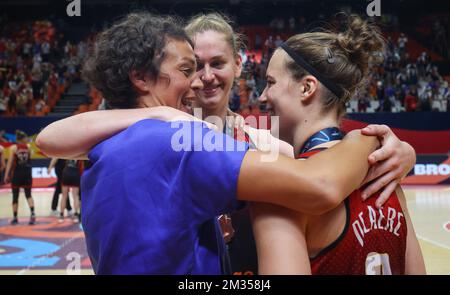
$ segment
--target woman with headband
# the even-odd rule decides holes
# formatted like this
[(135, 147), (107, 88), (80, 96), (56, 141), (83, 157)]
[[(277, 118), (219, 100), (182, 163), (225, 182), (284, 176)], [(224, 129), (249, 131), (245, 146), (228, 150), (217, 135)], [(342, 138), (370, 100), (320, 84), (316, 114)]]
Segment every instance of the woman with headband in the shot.
[[(254, 233), (257, 244), (260, 274), (319, 274), (323, 275), (342, 274), (425, 274), (425, 268), (420, 248), (407, 209), (405, 197), (399, 185), (381, 208), (374, 197), (363, 203), (361, 196), (363, 188), (355, 190), (337, 208), (320, 215), (300, 213), (272, 205), (255, 203), (252, 207)], [(267, 69), (267, 86), (260, 100), (267, 102), (268, 110), (279, 117), (280, 138), (292, 144), (297, 159), (311, 159), (342, 140), (343, 134), (339, 128), (340, 120), (344, 114), (346, 103), (363, 83), (367, 75), (370, 63), (375, 61), (384, 48), (383, 40), (377, 28), (356, 16), (351, 16), (348, 21), (348, 29), (345, 33), (319, 32), (301, 34), (291, 37), (276, 50)]]

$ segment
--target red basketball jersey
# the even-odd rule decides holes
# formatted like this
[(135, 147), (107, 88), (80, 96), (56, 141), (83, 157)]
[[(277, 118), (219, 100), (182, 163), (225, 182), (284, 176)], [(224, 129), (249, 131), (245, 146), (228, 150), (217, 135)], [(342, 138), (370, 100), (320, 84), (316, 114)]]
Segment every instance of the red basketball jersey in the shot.
[[(363, 203), (361, 196), (362, 190), (358, 189), (352, 192), (345, 201), (346, 213), (346, 225), (341, 235), (329, 246), (322, 250), (315, 257), (310, 258), (312, 274), (319, 275), (351, 274), (355, 275), (374, 274), (405, 274), (405, 258), (407, 231), (406, 220), (397, 196), (395, 192), (391, 195), (388, 201), (384, 204), (382, 209), (377, 209), (375, 205), (378, 193)], [(316, 149), (299, 156), (299, 158), (306, 158), (324, 149)]]
[(17, 166), (26, 166), (30, 164), (30, 151), (27, 144), (16, 144), (17, 148), (16, 152), (15, 153), (15, 162)]

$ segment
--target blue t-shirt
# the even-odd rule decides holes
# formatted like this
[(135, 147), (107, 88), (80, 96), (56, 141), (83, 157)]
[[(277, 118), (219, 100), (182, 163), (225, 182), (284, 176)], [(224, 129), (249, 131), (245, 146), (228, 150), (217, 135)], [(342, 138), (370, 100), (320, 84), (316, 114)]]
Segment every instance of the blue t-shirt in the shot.
[[(247, 143), (237, 142), (225, 135), (206, 128), (199, 122), (165, 122), (157, 120), (143, 120), (94, 147), (89, 155), (92, 165), (82, 176), (82, 222), (86, 237), (88, 252), (96, 274), (221, 274), (223, 257), (225, 248), (216, 216), (236, 210), (241, 205), (237, 198), (237, 183), (241, 164), (248, 147)], [(217, 148), (227, 148), (226, 152), (218, 151)]]

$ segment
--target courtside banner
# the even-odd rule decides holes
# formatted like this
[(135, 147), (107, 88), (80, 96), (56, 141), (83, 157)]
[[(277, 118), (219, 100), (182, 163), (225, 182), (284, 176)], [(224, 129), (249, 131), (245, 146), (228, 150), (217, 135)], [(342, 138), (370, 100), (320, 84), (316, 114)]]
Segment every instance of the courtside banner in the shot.
[(402, 182), (402, 184), (427, 185), (446, 184), (450, 184), (450, 155), (418, 155), (416, 165)]

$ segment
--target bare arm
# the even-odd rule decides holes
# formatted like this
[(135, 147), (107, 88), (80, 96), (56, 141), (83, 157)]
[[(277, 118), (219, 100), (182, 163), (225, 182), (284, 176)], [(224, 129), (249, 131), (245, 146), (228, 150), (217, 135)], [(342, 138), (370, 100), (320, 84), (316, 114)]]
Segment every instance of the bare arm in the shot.
[(148, 108), (122, 110), (112, 110), (87, 112), (54, 122), (41, 131), (36, 139), (36, 144), (39, 149), (48, 156), (61, 158), (65, 159), (70, 158), (86, 159), (86, 156), (92, 147), (102, 141), (127, 128), (140, 120), (152, 118), (166, 121), (187, 119), (192, 120), (198, 120), (196, 118), (176, 109), (168, 107), (154, 107)]
[(55, 166), (57, 161), (58, 161), (58, 158), (52, 158), (49, 165), (47, 169), (47, 172), (50, 176), (51, 171), (54, 167)]
[(402, 190), (399, 185), (396, 189), (396, 193), (400, 202), (405, 217), (407, 228), (407, 233), (406, 256), (405, 274), (410, 275), (421, 275), (426, 274), (426, 270), (420, 246), (414, 230), (414, 228), (408, 212), (407, 207), (406, 200)]
[(5, 173), (4, 178), (4, 182), (7, 183), (9, 182), (9, 176), (12, 166), (12, 165), (14, 161), (14, 155), (17, 149), (17, 147), (18, 146), (14, 145), (10, 147), (9, 151), (9, 155), (8, 159)]
[[(396, 187), (413, 167), (416, 161), (416, 155), (414, 149), (407, 143), (399, 140), (389, 127), (385, 125), (370, 125), (362, 130), (362, 134), (374, 136), (378, 137), (383, 146), (369, 155), (368, 160), (371, 166), (367, 175), (363, 183), (371, 182), (365, 189), (363, 193), (363, 198), (366, 199), (381, 189), (382, 191), (376, 202), (377, 207), (381, 207), (388, 199)], [(286, 156), (293, 157), (293, 148), (288, 144), (274, 137), (266, 130), (260, 130), (245, 126), (248, 134), (259, 150), (264, 151), (269, 151), (276, 156), (278, 153)]]
[(302, 218), (302, 214), (283, 207), (264, 203), (251, 203), (251, 207), (252, 226), (255, 239), (258, 256), (258, 274), (263, 275), (304, 275), (311, 274), (310, 262), (309, 260), (305, 235), (306, 227), (305, 218)]
[(263, 161), (264, 153), (255, 151), (247, 153), (242, 163), (238, 181), (238, 198), (242, 200), (277, 204), (301, 212), (309, 214), (322, 214), (338, 206), (350, 192), (359, 187), (366, 175), (369, 165), (366, 157), (378, 146), (378, 139), (361, 135), (359, 131), (352, 131), (342, 141), (331, 148), (316, 155), (304, 161), (298, 161), (282, 156), (271, 162)]

